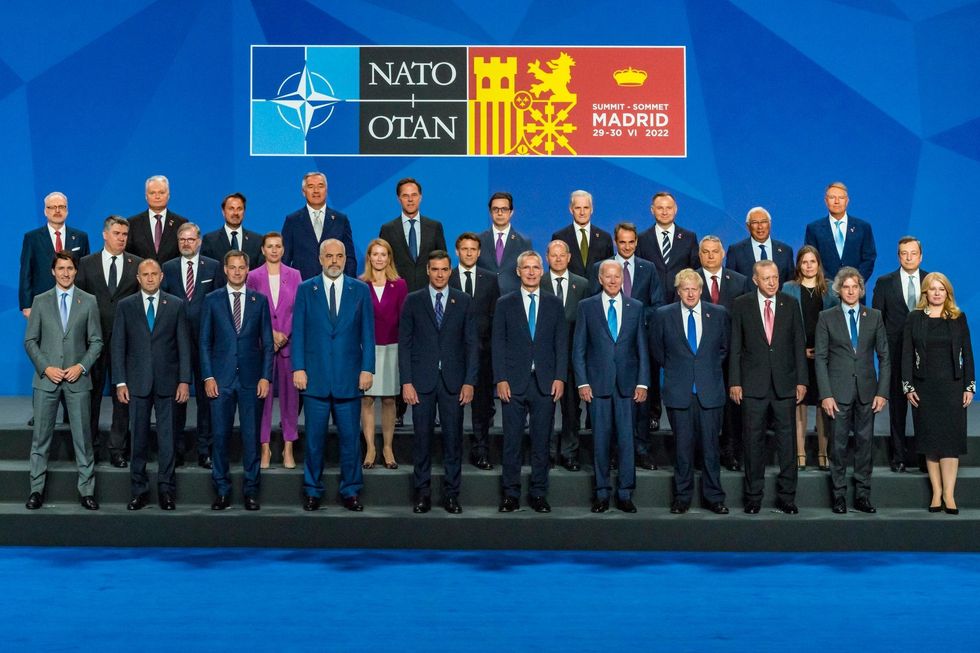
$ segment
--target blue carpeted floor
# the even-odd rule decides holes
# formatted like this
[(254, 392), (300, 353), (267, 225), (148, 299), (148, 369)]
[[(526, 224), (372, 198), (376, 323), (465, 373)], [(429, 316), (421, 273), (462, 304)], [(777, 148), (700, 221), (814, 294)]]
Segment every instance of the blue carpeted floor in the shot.
[(0, 548), (0, 651), (258, 651), (596, 651), (627, 648), (638, 651), (898, 651), (977, 651), (980, 643), (976, 622), (980, 599), (980, 556), (963, 554), (721, 554), (574, 552), (484, 552), (315, 550), (188, 549)]

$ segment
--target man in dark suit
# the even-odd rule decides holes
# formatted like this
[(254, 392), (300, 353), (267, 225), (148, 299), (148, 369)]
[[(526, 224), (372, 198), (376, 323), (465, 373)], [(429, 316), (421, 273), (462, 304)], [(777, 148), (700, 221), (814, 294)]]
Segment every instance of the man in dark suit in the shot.
[(413, 409), (414, 438), (413, 443), (413, 482), (415, 493), (413, 513), (427, 513), (431, 508), (431, 441), (434, 436), (435, 413), (438, 406), (443, 444), (444, 483), (442, 500), (444, 509), (451, 514), (462, 513), (459, 497), (461, 482), (461, 453), (463, 406), (471, 402), (477, 377), (479, 350), (477, 339), (475, 314), (470, 310), (471, 297), (464, 292), (449, 287), (450, 259), (446, 251), (435, 250), (429, 254), (428, 270), (429, 282), (427, 287), (409, 294), (404, 302), (399, 328), (399, 368), (403, 398)]
[(56, 284), (50, 269), (51, 260), (56, 252), (69, 251), (75, 258), (76, 262), (89, 254), (89, 241), (86, 232), (65, 225), (68, 212), (68, 204), (66, 196), (59, 192), (51, 192), (44, 199), (45, 226), (29, 231), (24, 235), (20, 260), (20, 273), (18, 297), (20, 310), (25, 317), (29, 317), (31, 306), (36, 296), (53, 288)]
[(526, 419), (531, 449), (531, 476), (528, 503), (535, 512), (546, 513), (552, 511), (546, 499), (549, 467), (548, 446), (553, 429), (555, 406), (563, 394), (568, 364), (568, 333), (562, 304), (556, 297), (542, 292), (540, 286), (543, 269), (541, 256), (529, 250), (518, 256), (517, 272), (521, 280), (521, 290), (506, 295), (500, 299), (493, 325), (493, 364), (497, 393), (502, 403), (504, 434), (501, 512), (513, 512), (518, 509), (521, 490), (522, 445)]
[(514, 210), (512, 194), (506, 192), (496, 192), (491, 197), (488, 204), (492, 224), (491, 228), (479, 234), (481, 249), (478, 265), (496, 274), (501, 295), (517, 290), (521, 284), (515, 272), (517, 258), (520, 253), (532, 249), (531, 240), (518, 233), (511, 224)]
[(571, 351), (574, 331), (579, 302), (589, 296), (589, 284), (586, 278), (572, 273), (569, 268), (569, 262), (572, 257), (566, 242), (556, 239), (550, 243), (547, 252), (549, 270), (540, 286), (542, 295), (553, 294), (563, 304), (565, 317), (568, 328), (568, 364), (566, 372), (566, 389), (561, 398), (562, 427), (560, 432), (553, 430), (549, 446), (550, 458), (552, 462), (559, 460), (563, 467), (570, 471), (580, 471), (579, 453), (580, 403), (574, 379)]
[(702, 278), (698, 272), (687, 268), (676, 275), (675, 288), (681, 302), (659, 308), (652, 325), (650, 340), (653, 357), (664, 369), (664, 401), (676, 440), (674, 495), (671, 507), (672, 514), (684, 514), (690, 507), (694, 492), (694, 458), (697, 447), (703, 452), (702, 497), (707, 509), (717, 514), (729, 514), (721, 484), (718, 439), (726, 397), (726, 393), (722, 369), (730, 343), (730, 324), (727, 309), (701, 300)]
[(751, 277), (754, 264), (760, 260), (772, 260), (776, 263), (780, 277), (780, 286), (795, 277), (795, 266), (792, 248), (788, 244), (771, 238), (771, 214), (764, 208), (760, 206), (749, 210), (746, 216), (746, 226), (750, 236), (731, 245), (726, 253), (726, 264), (729, 269), (739, 273), (747, 278)]
[(876, 256), (876, 247), (871, 225), (863, 220), (847, 214), (849, 199), (846, 186), (841, 182), (833, 182), (827, 186), (824, 199), (830, 214), (808, 224), (805, 231), (804, 244), (813, 246), (819, 251), (826, 278), (833, 278), (842, 266), (855, 267), (864, 279), (870, 279), (873, 273)]
[(337, 239), (327, 239), (320, 244), (320, 274), (303, 282), (298, 289), (294, 305), (291, 357), (294, 385), (302, 394), (306, 416), (306, 429), (304, 475), (304, 511), (319, 510), (324, 492), (322, 479), (324, 448), (331, 413), (337, 429), (340, 453), (340, 492), (345, 508), (356, 513), (364, 509), (358, 497), (364, 485), (359, 450), (361, 396), (372, 386), (375, 369), (375, 338), (373, 305), (368, 286), (355, 278), (345, 275), (346, 261), (345, 245)]
[[(841, 300), (840, 306), (821, 311), (817, 324), (815, 340), (815, 369), (822, 409), (834, 424), (830, 460), (834, 514), (847, 513), (846, 498), (847, 485), (845, 461), (849, 433), (854, 432), (854, 470), (855, 492), (854, 509), (866, 513), (877, 512), (870, 500), (870, 481), (872, 466), (874, 415), (884, 409), (887, 399), (890, 374), (890, 361), (886, 330), (880, 311), (859, 305), (865, 290), (864, 280), (854, 267), (842, 267), (833, 282), (833, 288)], [(875, 371), (875, 354), (878, 360), (879, 376)]]
[(139, 263), (138, 275), (141, 291), (120, 301), (114, 322), (112, 346), (113, 379), (119, 401), (130, 406), (132, 441), (131, 486), (132, 498), (126, 508), (131, 511), (143, 509), (149, 501), (149, 483), (146, 467), (150, 446), (150, 424), (151, 410), (156, 416), (156, 428), (158, 471), (157, 476), (159, 506), (166, 511), (174, 511), (176, 491), (173, 404), (186, 402), (189, 394), (191, 344), (184, 304), (181, 300), (160, 290), (163, 275), (159, 263), (151, 258)]
[(890, 463), (892, 472), (905, 472), (908, 465), (915, 465), (915, 445), (906, 438), (908, 402), (902, 386), (901, 367), (904, 328), (910, 312), (915, 309), (921, 294), (921, 282), (927, 272), (921, 269), (922, 254), (921, 243), (916, 237), (906, 236), (899, 240), (898, 249), (899, 268), (878, 278), (874, 288), (872, 306), (881, 312), (888, 338), (888, 350), (892, 360), (889, 399), (890, 437)]
[(217, 495), (211, 506), (211, 510), (224, 510), (230, 507), (231, 488), (228, 455), (228, 444), (231, 438), (236, 407), (239, 417), (242, 452), (244, 509), (248, 511), (260, 510), (258, 497), (260, 482), (259, 431), (264, 401), (270, 390), (274, 352), (271, 317), (267, 297), (245, 287), (249, 269), (248, 255), (238, 250), (231, 250), (224, 255), (223, 270), (227, 282), (225, 287), (211, 291), (205, 298), (200, 317), (200, 363), (206, 396), (211, 400), (213, 432), (212, 477)]
[(162, 264), (179, 256), (179, 250), (177, 240), (177, 233), (179, 226), (188, 220), (167, 208), (170, 197), (169, 181), (164, 175), (156, 175), (146, 179), (145, 192), (148, 209), (129, 218), (130, 232), (127, 244), (127, 251), (143, 259), (154, 259)]
[(381, 226), (379, 236), (391, 245), (394, 256), (394, 263), (399, 275), (406, 280), (409, 292), (422, 288), (429, 282), (426, 269), (429, 252), (436, 249), (447, 250), (442, 223), (419, 214), (422, 198), (422, 190), (419, 182), (411, 177), (400, 179), (396, 185), (396, 195), (402, 209), (401, 215)]
[(479, 469), (490, 470), (494, 467), (489, 459), (489, 430), (492, 425), (494, 413), (494, 386), (491, 353), (491, 329), (499, 293), (496, 274), (476, 266), (480, 253), (480, 238), (472, 232), (464, 232), (457, 237), (455, 244), (459, 265), (452, 270), (449, 282), (450, 287), (464, 292), (473, 298), (470, 306), (476, 320), (476, 328), (479, 351), (479, 369), (471, 406), (472, 432), (470, 442), (470, 463)]
[(776, 509), (787, 514), (799, 513), (795, 503), (797, 472), (795, 450), (795, 407), (805, 396), (808, 379), (801, 311), (795, 299), (779, 291), (779, 272), (774, 262), (768, 260), (755, 263), (753, 280), (758, 292), (743, 295), (734, 301), (732, 312), (732, 339), (729, 356), (729, 392), (731, 399), (742, 407), (745, 448), (745, 471), (744, 512), (757, 515), (760, 510), (765, 486), (766, 434), (767, 421), (771, 410), (780, 469), (777, 479)]
[(196, 433), (196, 444), (188, 446), (186, 431), (187, 403), (177, 405), (175, 411), (175, 431), (178, 467), (182, 465), (187, 449), (196, 450), (199, 467), (212, 469), (211, 451), (212, 439), (210, 402), (204, 388), (204, 377), (201, 372), (200, 355), (200, 336), (201, 314), (207, 294), (225, 284), (223, 265), (219, 261), (200, 254), (201, 242), (200, 229), (195, 223), (187, 222), (178, 229), (178, 243), (181, 256), (163, 264), (164, 279), (162, 289), (184, 301), (192, 345), (191, 352), (191, 362), (197, 412)]
[[(99, 428), (103, 389), (113, 367), (111, 346), (117, 303), (138, 291), (137, 268), (142, 259), (125, 251), (130, 229), (129, 222), (120, 216), (109, 216), (104, 222), (103, 234), (104, 246), (102, 250), (83, 258), (79, 264), (79, 272), (76, 281), (79, 288), (95, 296), (99, 310), (104, 348), (90, 371), (93, 386), (90, 406), (91, 431), (96, 458), (100, 456), (105, 445)], [(126, 467), (127, 434), (129, 427), (129, 407), (120, 400), (111, 382), (112, 419), (108, 438), (108, 455), (110, 463), (117, 468)]]
[(609, 233), (593, 225), (591, 221), (593, 210), (593, 200), (591, 194), (583, 190), (576, 190), (570, 194), (569, 210), (573, 219), (573, 223), (553, 233), (550, 239), (565, 242), (570, 252), (568, 267), (571, 273), (581, 277), (587, 277), (595, 264), (613, 256), (613, 238)]
[(299, 270), (304, 280), (320, 275), (322, 271), (320, 257), (322, 242), (331, 239), (336, 239), (343, 243), (346, 252), (344, 274), (355, 279), (358, 273), (356, 256), (349, 219), (346, 215), (327, 206), (327, 178), (322, 172), (308, 172), (303, 178), (301, 188), (307, 202), (304, 207), (286, 216), (282, 229), (284, 250), (283, 263)]
[(226, 253), (231, 250), (243, 251), (248, 255), (250, 263), (250, 269), (254, 269), (265, 263), (261, 248), (262, 234), (244, 228), (243, 224), (246, 207), (246, 197), (242, 194), (237, 192), (226, 196), (222, 201), (221, 208), (225, 224), (220, 228), (203, 236), (200, 246), (201, 255), (216, 261), (223, 261)]
[(599, 265), (599, 276), (603, 292), (580, 301), (573, 343), (573, 365), (580, 398), (591, 405), (594, 440), (595, 497), (591, 510), (596, 513), (608, 511), (612, 486), (609, 474), (610, 447), (614, 428), (618, 451), (617, 507), (624, 512), (637, 512), (631, 497), (635, 486), (633, 443), (635, 405), (645, 402), (649, 377), (649, 357), (644, 308), (638, 301), (626, 298), (621, 293), (623, 274), (621, 265), (616, 260), (606, 260)]

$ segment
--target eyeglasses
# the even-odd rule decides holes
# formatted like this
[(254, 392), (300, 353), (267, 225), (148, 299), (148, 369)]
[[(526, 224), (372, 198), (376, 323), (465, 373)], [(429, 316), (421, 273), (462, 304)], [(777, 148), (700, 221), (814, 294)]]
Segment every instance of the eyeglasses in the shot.
[(494, 214), (503, 214), (511, 212), (513, 208), (507, 207), (491, 207), (490, 212)]
[(184, 243), (188, 243), (197, 241), (199, 239), (196, 237), (191, 237), (187, 238), (178, 238), (178, 242)]
[(59, 210), (63, 211), (67, 209), (67, 205), (63, 204), (59, 204), (61, 205), (46, 205), (46, 209), (54, 211), (55, 210)]

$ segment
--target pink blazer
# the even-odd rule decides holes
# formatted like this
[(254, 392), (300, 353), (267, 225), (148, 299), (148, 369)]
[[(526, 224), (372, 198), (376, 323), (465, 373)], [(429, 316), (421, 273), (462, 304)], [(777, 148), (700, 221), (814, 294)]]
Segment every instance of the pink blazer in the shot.
[[(280, 264), (279, 304), (274, 306), (270, 289), (269, 280), (268, 263), (263, 265), (249, 272), (247, 279), (246, 286), (266, 296), (269, 303), (273, 330), (282, 332), (291, 338), (293, 315), (293, 308), (297, 291), (302, 279), (299, 271), (284, 264)], [(277, 353), (284, 357), (290, 357), (291, 342)]]
[(380, 302), (378, 299), (373, 285), (368, 283), (374, 309), (376, 345), (385, 345), (398, 343), (398, 325), (402, 307), (408, 292), (407, 282), (403, 279), (398, 279), (393, 281), (388, 281)]

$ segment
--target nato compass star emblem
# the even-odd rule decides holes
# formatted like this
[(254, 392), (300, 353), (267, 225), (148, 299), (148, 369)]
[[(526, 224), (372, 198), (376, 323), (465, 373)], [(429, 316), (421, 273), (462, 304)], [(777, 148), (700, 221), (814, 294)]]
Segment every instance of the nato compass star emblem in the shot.
[(334, 96), (334, 91), (328, 80), (318, 73), (310, 71), (305, 65), (303, 70), (292, 74), (285, 78), (279, 87), (276, 97), (271, 100), (276, 105), (280, 116), (289, 126), (302, 131), (306, 135), (312, 130), (321, 126), (329, 120), (334, 111), (334, 106), (342, 100)]

